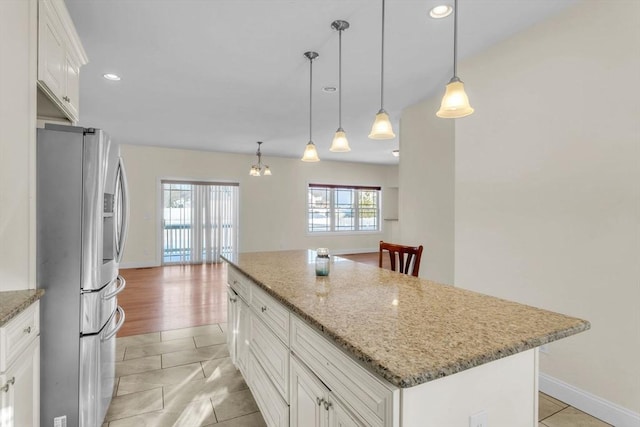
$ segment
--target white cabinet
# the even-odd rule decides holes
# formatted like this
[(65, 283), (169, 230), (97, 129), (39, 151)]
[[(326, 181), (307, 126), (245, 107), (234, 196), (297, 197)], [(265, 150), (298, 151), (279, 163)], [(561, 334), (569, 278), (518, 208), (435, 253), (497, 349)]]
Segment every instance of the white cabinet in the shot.
[(291, 392), (290, 423), (291, 427), (361, 427), (365, 426), (325, 385), (296, 358), (291, 356)]
[(39, 426), (39, 388), (40, 380), (39, 369), (40, 365), (39, 334), (39, 304), (37, 301), (0, 329), (0, 427), (30, 427)]
[(237, 288), (236, 284), (230, 285), (235, 282), (230, 277), (229, 282), (229, 286), (227, 289), (228, 298), (227, 305), (227, 320), (228, 324), (227, 335), (227, 344), (232, 362), (239, 368), (247, 380), (248, 351), (250, 343), (250, 315), (249, 306), (240, 295), (236, 292)]
[[(66, 118), (73, 122), (78, 121), (79, 113), (79, 75), (80, 67), (88, 61), (63, 0), (39, 0), (38, 37), (38, 86), (41, 90)], [(41, 106), (41, 100), (39, 100), (39, 115), (51, 115), (51, 109), (45, 110), (46, 106)]]

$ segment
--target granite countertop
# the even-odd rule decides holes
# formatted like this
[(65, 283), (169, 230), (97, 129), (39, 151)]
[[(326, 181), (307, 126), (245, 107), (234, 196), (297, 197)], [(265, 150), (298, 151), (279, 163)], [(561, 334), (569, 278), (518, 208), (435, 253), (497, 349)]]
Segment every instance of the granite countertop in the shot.
[(536, 347), (590, 329), (587, 321), (406, 275), (333, 256), (329, 277), (315, 277), (315, 251), (293, 251), (243, 253), (222, 257), (366, 367), (391, 383), (402, 388), (410, 387)]
[(28, 307), (43, 296), (45, 292), (43, 289), (32, 289), (30, 290), (6, 291), (0, 292), (0, 327), (3, 327), (5, 324), (18, 315)]

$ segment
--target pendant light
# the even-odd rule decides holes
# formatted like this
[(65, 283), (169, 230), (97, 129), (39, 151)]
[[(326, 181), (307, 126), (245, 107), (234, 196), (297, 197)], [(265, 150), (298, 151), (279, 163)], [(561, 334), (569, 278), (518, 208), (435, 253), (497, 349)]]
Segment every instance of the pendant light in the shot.
[(350, 24), (346, 21), (342, 20), (337, 20), (331, 23), (331, 27), (339, 32), (339, 80), (338, 84), (339, 100), (339, 125), (332, 142), (330, 149), (333, 152), (347, 152), (351, 151), (346, 135), (342, 127), (341, 121), (342, 113), (341, 115), (342, 107), (342, 85), (341, 81), (342, 71), (342, 32), (349, 28)]
[(381, 60), (381, 105), (380, 109), (376, 115), (371, 131), (368, 138), (382, 140), (395, 138), (392, 128), (388, 113), (383, 109), (384, 93), (384, 35), (385, 13), (385, 0), (382, 0), (382, 15)]
[(258, 141), (258, 148), (256, 152), (258, 159), (258, 163), (251, 166), (250, 172), (250, 176), (260, 176), (262, 175), (271, 177), (272, 173), (268, 165), (263, 165), (261, 161), (261, 150), (260, 146), (264, 142)]
[(474, 109), (470, 106), (468, 97), (464, 89), (464, 83), (457, 77), (457, 26), (458, 4), (458, 0), (454, 0), (454, 63), (453, 76), (446, 87), (445, 95), (443, 96), (440, 109), (436, 114), (440, 118), (459, 118), (467, 116), (473, 113)]
[(309, 141), (306, 146), (303, 156), (301, 160), (307, 162), (316, 162), (320, 161), (315, 145), (312, 139), (312, 74), (313, 60), (319, 56), (317, 52), (309, 51), (304, 53), (304, 56), (309, 59), (310, 67), (310, 78), (309, 101)]

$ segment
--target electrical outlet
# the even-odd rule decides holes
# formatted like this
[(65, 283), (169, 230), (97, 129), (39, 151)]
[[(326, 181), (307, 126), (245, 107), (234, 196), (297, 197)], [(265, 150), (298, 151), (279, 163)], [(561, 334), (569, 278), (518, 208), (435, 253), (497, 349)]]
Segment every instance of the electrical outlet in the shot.
[(469, 419), (469, 427), (488, 427), (488, 416), (486, 412), (482, 411), (480, 412), (470, 416)]
[(54, 427), (67, 427), (67, 417), (65, 416), (61, 416), (59, 417), (55, 417), (54, 420)]

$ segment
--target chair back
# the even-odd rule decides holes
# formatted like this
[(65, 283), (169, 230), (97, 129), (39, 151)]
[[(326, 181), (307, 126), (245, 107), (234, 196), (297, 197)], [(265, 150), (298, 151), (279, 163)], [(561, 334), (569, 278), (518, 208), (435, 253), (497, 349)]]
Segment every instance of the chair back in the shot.
[(379, 267), (383, 268), (383, 252), (385, 251), (389, 252), (391, 271), (398, 271), (405, 274), (410, 274), (417, 277), (419, 273), (420, 264), (423, 247), (422, 245), (416, 247), (396, 244), (380, 241), (379, 254)]

